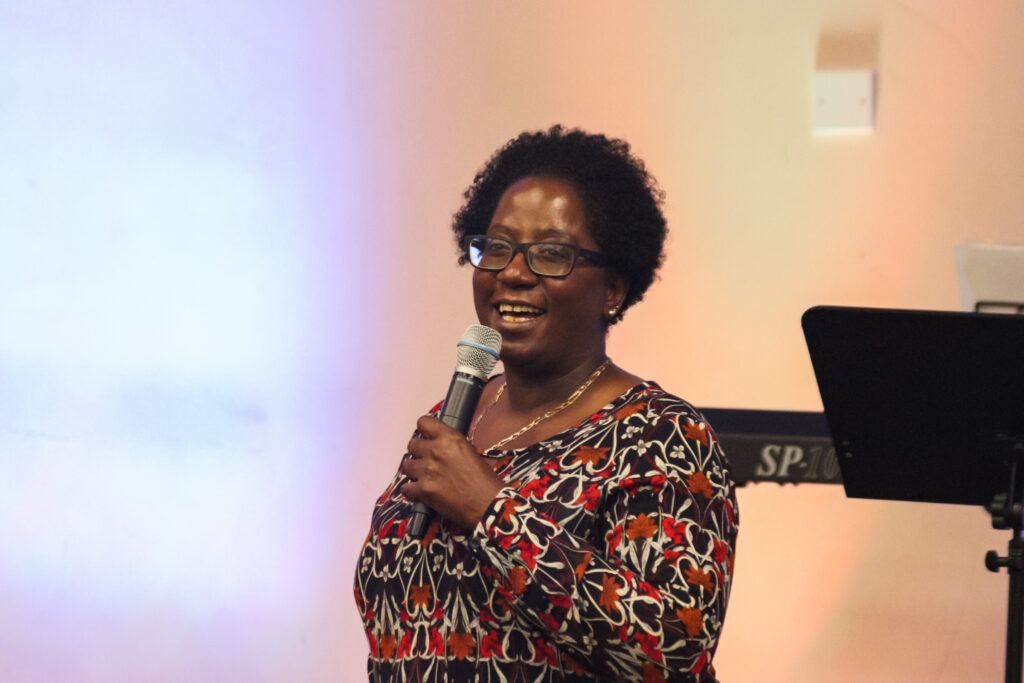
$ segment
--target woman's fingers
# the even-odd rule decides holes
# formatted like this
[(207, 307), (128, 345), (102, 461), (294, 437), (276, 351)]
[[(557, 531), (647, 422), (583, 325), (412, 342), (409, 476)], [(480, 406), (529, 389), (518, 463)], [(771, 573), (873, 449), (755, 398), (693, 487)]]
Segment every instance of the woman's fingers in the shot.
[(411, 500), (424, 503), (442, 515), (466, 528), (474, 526), (494, 496), (504, 485), (503, 481), (461, 433), (430, 416), (422, 416), (417, 422), (417, 433), (408, 443), (408, 453), (400, 468), (409, 480), (402, 485), (401, 492)]

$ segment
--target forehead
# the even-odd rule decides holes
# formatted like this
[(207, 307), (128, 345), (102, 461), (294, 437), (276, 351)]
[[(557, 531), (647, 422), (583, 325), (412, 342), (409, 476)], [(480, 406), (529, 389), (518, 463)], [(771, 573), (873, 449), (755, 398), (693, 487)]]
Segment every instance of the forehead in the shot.
[(513, 183), (502, 194), (491, 221), (491, 228), (501, 228), (517, 234), (520, 239), (540, 233), (561, 233), (579, 239), (589, 237), (586, 225), (584, 205), (580, 196), (572, 184), (562, 179), (539, 176), (528, 176)]

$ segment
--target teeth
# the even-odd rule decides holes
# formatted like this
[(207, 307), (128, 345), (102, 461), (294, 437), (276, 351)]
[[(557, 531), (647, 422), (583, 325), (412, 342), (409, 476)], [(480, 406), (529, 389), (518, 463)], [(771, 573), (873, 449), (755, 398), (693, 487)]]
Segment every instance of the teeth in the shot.
[(513, 313), (525, 313), (538, 314), (542, 313), (542, 310), (531, 306), (515, 304), (517, 305), (503, 304), (499, 304), (499, 312), (503, 315)]
[(515, 323), (528, 322), (534, 320), (536, 316), (543, 314), (543, 310), (532, 306), (519, 304), (498, 304), (498, 310), (500, 315), (505, 322)]

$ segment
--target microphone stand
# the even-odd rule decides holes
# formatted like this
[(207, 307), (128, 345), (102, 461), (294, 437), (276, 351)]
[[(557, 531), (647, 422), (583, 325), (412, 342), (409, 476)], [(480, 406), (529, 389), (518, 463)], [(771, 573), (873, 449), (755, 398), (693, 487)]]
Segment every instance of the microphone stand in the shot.
[(1024, 438), (1001, 435), (996, 438), (1008, 447), (1010, 462), (1009, 492), (996, 494), (987, 509), (992, 517), (992, 524), (995, 529), (1013, 529), (1006, 556), (1001, 558), (995, 550), (988, 551), (985, 558), (985, 565), (991, 572), (997, 572), (1005, 566), (1009, 575), (1009, 586), (1007, 620), (1005, 676), (1005, 683), (1022, 683), (1022, 663), (1024, 659), (1024, 540), (1022, 536), (1022, 523), (1024, 519), (1024, 454)]

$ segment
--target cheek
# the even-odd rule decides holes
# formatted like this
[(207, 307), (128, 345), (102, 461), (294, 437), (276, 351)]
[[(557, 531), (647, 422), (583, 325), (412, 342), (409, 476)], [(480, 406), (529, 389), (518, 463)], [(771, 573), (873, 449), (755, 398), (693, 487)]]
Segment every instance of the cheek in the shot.
[(487, 303), (493, 289), (493, 277), (488, 277), (487, 273), (474, 269), (472, 280), (472, 284), (474, 304), (479, 317), (488, 307)]
[(587, 278), (586, 280), (574, 283), (573, 287), (566, 287), (556, 295), (571, 312), (574, 319), (583, 323), (592, 319), (600, 321), (603, 317), (607, 295), (606, 289), (601, 281), (595, 278)]

